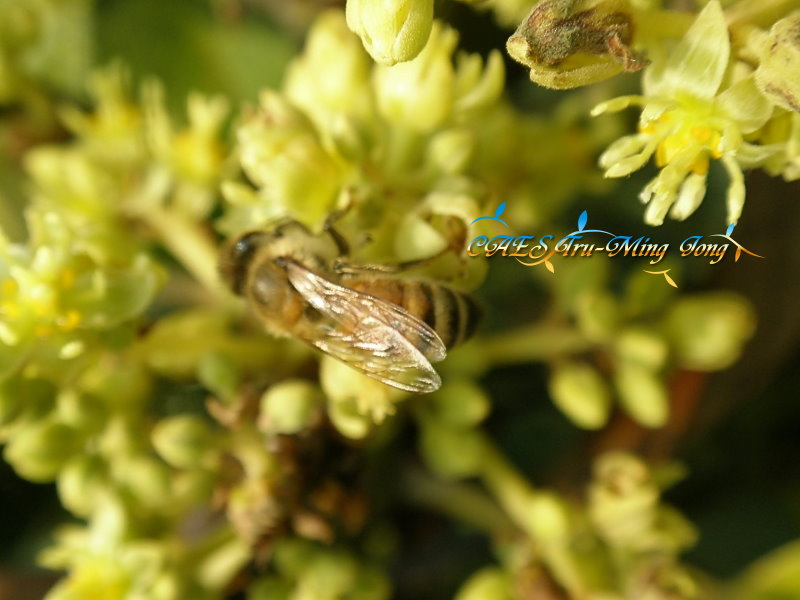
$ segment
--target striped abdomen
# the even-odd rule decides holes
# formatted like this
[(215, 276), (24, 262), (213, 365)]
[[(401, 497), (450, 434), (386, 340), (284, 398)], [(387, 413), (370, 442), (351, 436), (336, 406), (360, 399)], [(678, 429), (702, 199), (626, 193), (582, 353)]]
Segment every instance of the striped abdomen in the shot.
[(370, 277), (349, 280), (344, 284), (355, 290), (372, 295), (402, 307), (427, 324), (437, 333), (446, 347), (450, 348), (465, 341), (475, 333), (481, 317), (481, 308), (471, 296), (442, 284), (418, 280), (394, 278)]

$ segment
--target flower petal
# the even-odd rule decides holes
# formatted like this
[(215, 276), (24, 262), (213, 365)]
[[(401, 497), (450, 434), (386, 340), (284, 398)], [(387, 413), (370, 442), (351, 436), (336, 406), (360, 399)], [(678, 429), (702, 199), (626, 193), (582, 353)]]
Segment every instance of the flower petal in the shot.
[(728, 117), (736, 122), (743, 133), (750, 133), (760, 128), (771, 116), (773, 109), (772, 105), (756, 86), (753, 74), (732, 85), (719, 95), (715, 101), (720, 110)]
[(706, 191), (706, 176), (694, 173), (690, 173), (684, 181), (680, 188), (677, 200), (670, 212), (670, 216), (677, 220), (684, 220), (694, 213), (702, 202)]
[(730, 178), (730, 183), (727, 192), (726, 202), (727, 206), (727, 223), (737, 223), (742, 213), (745, 200), (745, 191), (744, 176), (738, 163), (732, 155), (726, 153), (721, 160)]
[(696, 98), (710, 99), (714, 97), (721, 84), (729, 62), (730, 50), (729, 34), (724, 15), (718, 0), (711, 0), (698, 15), (691, 27), (668, 58), (662, 79), (653, 82), (653, 89), (648, 92), (653, 95), (675, 96), (676, 92), (683, 92)]

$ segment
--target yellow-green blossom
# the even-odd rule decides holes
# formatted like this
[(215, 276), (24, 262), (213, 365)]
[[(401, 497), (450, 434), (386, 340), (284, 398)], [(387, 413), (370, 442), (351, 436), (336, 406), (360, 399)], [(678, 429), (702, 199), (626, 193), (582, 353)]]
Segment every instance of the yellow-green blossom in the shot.
[(73, 106), (65, 108), (61, 111), (61, 117), (68, 128), (79, 137), (81, 149), (85, 151), (88, 157), (107, 167), (120, 167), (136, 165), (144, 158), (145, 148), (145, 139), (142, 129), (142, 113), (138, 106), (129, 98), (130, 72), (118, 62), (113, 64), (93, 74), (89, 84), (89, 92), (95, 103), (93, 111), (85, 112)]
[(709, 160), (721, 160), (730, 178), (727, 195), (727, 222), (736, 223), (741, 215), (745, 193), (742, 170), (766, 159), (770, 152), (745, 141), (747, 135), (756, 132), (771, 116), (772, 106), (756, 87), (752, 74), (738, 70), (729, 71), (730, 46), (728, 29), (719, 3), (715, 0), (705, 7), (687, 33), (662, 64), (655, 63), (648, 69), (644, 81), (644, 95), (620, 97), (600, 104), (593, 111), (594, 115), (620, 110), (631, 105), (642, 105), (638, 133), (621, 138), (611, 145), (599, 159), (607, 177), (623, 177), (640, 168), (653, 156), (661, 171), (642, 191), (640, 198), (646, 205), (645, 222), (659, 226), (668, 213), (674, 218), (685, 219), (695, 211), (704, 198)]
[(4, 244), (0, 251), (0, 355), (1, 371), (10, 370), (26, 358), (26, 350), (37, 338), (57, 348), (57, 355), (64, 359), (71, 358), (84, 351), (82, 334), (87, 331), (110, 328), (137, 315), (147, 307), (158, 288), (161, 274), (144, 253), (137, 253), (122, 262), (111, 262), (93, 247), (92, 240), (81, 240), (56, 213), (31, 211), (27, 220), (32, 233), (29, 245)]
[[(206, 217), (213, 208), (219, 182), (225, 170), (223, 165), (228, 150), (219, 136), (229, 112), (228, 100), (221, 96), (207, 97), (196, 93), (190, 95), (187, 102), (188, 126), (177, 130), (172, 123), (164, 105), (162, 86), (152, 81), (144, 90), (145, 129), (150, 152), (162, 168), (166, 168), (174, 181), (170, 202), (179, 211), (198, 220)], [(158, 166), (150, 181), (158, 180)]]

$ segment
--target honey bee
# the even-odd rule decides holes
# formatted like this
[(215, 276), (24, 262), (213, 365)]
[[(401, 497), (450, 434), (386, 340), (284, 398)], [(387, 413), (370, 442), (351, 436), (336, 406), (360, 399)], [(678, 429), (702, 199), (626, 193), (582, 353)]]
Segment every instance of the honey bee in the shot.
[(341, 261), (347, 250), (343, 239), (334, 229), (317, 236), (297, 221), (286, 221), (272, 229), (248, 232), (233, 240), (223, 253), (220, 270), (233, 292), (244, 297), (252, 311), (273, 335), (296, 337), (371, 377), (388, 385), (411, 392), (428, 393), (440, 388), (441, 380), (431, 363), (444, 360), (447, 349), (465, 340), (475, 332), (480, 316), (480, 309), (472, 297), (443, 284), (397, 276), (404, 266), (354, 265)]

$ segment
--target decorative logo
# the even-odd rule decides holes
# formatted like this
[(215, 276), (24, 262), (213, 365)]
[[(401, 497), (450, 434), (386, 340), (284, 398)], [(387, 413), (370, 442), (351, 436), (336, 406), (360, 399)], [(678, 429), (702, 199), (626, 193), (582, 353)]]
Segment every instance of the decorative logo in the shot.
[[(590, 257), (595, 254), (604, 254), (610, 257), (622, 256), (647, 259), (650, 265), (658, 265), (672, 249), (669, 243), (658, 243), (645, 236), (619, 235), (604, 230), (587, 228), (588, 215), (585, 209), (579, 216), (576, 230), (557, 239), (554, 235), (543, 235), (538, 237), (534, 235), (498, 235), (490, 238), (484, 235), (473, 238), (467, 246), (467, 253), (471, 256), (495, 256), (512, 257), (521, 264), (530, 267), (542, 265), (552, 273), (556, 273), (552, 259), (557, 255), (565, 258)], [(685, 238), (677, 247), (679, 255), (684, 258), (706, 258), (712, 265), (721, 262), (730, 251), (737, 263), (744, 254), (759, 258), (765, 258), (747, 249), (731, 237), (736, 224), (730, 224), (724, 234), (696, 235)], [(506, 207), (505, 201), (499, 205), (494, 215), (476, 218), (471, 224), (484, 220), (496, 221), (509, 228), (509, 224), (500, 218)], [(679, 287), (669, 273), (670, 269), (645, 270), (646, 274), (663, 275), (666, 282), (673, 287)]]

